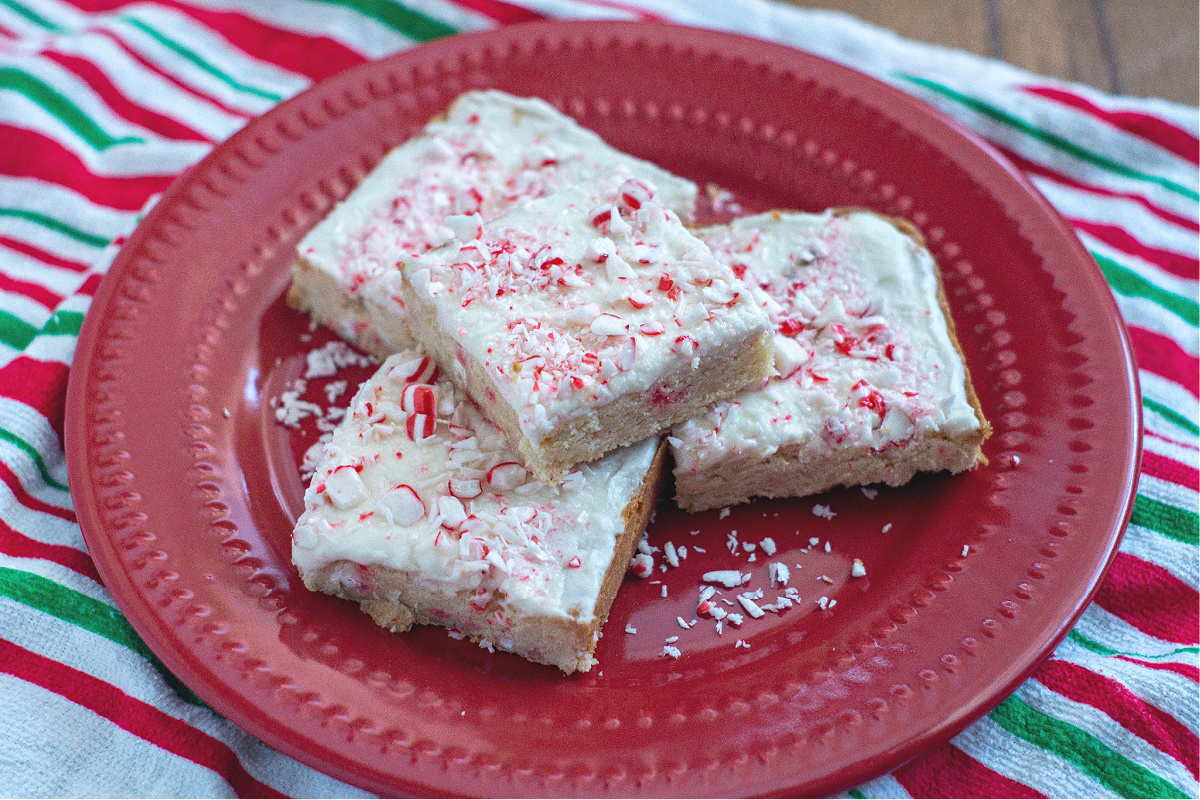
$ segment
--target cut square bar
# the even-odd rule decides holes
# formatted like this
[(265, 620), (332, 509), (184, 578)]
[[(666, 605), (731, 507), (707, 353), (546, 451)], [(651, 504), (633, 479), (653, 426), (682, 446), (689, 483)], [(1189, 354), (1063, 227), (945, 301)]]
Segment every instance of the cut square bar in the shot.
[(381, 626), (400, 633), (415, 624), (443, 625), (475, 641), (571, 672), (591, 669), (601, 628), (657, 499), (666, 445), (654, 437), (570, 472), (559, 485), (548, 485), (534, 480), (502, 435), (420, 352), (410, 351), (392, 356), (359, 390), (323, 454), (305, 494), (305, 508), (292, 533), (292, 557), (307, 588), (355, 601)]
[(575, 464), (594, 460), (612, 449), (649, 437), (772, 374), (770, 322), (728, 266), (719, 262), (660, 199), (654, 187), (619, 168), (595, 179), (529, 203), (405, 265), (402, 290), (412, 333), (456, 383), (465, 389), (522, 453), (529, 468), (543, 480), (555, 482)]
[(775, 377), (675, 427), (671, 436), (678, 504), (691, 512), (745, 502), (754, 497), (805, 496), (843, 485), (904, 484), (919, 471), (961, 472), (986, 461), (980, 446), (990, 433), (965, 365), (934, 259), (912, 225), (862, 210), (811, 214), (771, 212), (696, 231), (716, 255), (750, 283), (774, 327)]
[(350, 195), (299, 243), (287, 302), (357, 346), (382, 358), (414, 343), (406, 330), (401, 298), (377, 296), (378, 279), (406, 260), (452, 239), (456, 228), (473, 225), (476, 214), (486, 222), (531, 199), (558, 191), (622, 163), (659, 187), (661, 200), (683, 217), (691, 213), (697, 192), (695, 185), (646, 162), (620, 152), (543, 101), (491, 90), (465, 93), (455, 101), (443, 117), (429, 123), (422, 132), (390, 152)]

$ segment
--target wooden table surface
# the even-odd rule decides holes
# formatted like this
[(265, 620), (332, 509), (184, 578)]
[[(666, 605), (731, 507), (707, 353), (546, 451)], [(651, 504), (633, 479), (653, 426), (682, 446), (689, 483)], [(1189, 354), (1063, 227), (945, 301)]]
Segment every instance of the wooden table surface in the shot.
[(782, 0), (793, 5), (840, 10), (908, 37), (1001, 59), (1033, 72), (1087, 84), (1111, 93), (1163, 98), (1192, 106), (1200, 105), (1200, 7), (1195, 0)]

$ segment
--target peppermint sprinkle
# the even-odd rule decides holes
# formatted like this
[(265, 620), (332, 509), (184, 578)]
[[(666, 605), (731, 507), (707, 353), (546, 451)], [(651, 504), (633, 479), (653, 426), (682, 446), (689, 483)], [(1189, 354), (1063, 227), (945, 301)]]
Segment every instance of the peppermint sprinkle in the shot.
[(827, 540), (825, 543), (824, 547), (824, 551), (827, 553), (831, 552), (831, 543)]
[(731, 512), (729, 507), (725, 507), (720, 510), (719, 515), (719, 520), (722, 520), (728, 517), (731, 513)]
[(814, 515), (831, 521), (836, 514), (829, 506), (821, 504), (814, 504), (812, 511)]
[(687, 622), (681, 617), (677, 615), (677, 622), (681, 628), (686, 630), (690, 628)]
[(627, 623), (624, 631), (628, 634), (637, 634), (637, 629), (631, 624)]
[(829, 598), (825, 596), (821, 596), (817, 601), (818, 607), (822, 610), (826, 610), (829, 605)]
[(744, 595), (740, 595), (737, 599), (747, 613), (752, 617), (756, 619), (760, 618), (766, 614), (755, 602), (755, 601)]
[(762, 539), (759, 545), (767, 555), (774, 555), (777, 549), (774, 540), (769, 537)]
[(965, 558), (967, 556), (970, 550), (970, 549), (969, 545), (964, 545), (961, 555)]
[(768, 567), (768, 574), (772, 588), (777, 588), (780, 586), (785, 586), (788, 582), (790, 577), (790, 573), (786, 565), (780, 562), (773, 562)]
[(675, 635), (674, 636), (668, 637), (664, 640), (666, 644), (671, 644), (676, 642), (679, 640), (679, 636)]
[(856, 578), (860, 578), (866, 576), (866, 571), (861, 559), (855, 558), (853, 561), (851, 569), (851, 577)]
[(668, 587), (664, 584), (661, 588), (661, 597), (664, 598), (668, 597)]
[(743, 640), (740, 639), (735, 642), (735, 648), (740, 648), (750, 649), (751, 645)]
[(873, 488), (863, 486), (861, 489), (862, 494), (869, 500), (873, 500), (877, 498), (878, 494), (878, 490)]
[(887, 523), (882, 527), (881, 532), (886, 533), (890, 531), (893, 526), (893, 523)]
[(669, 657), (673, 659), (678, 659), (682, 653), (678, 648), (671, 645), (665, 645), (661, 654), (662, 657)]
[(665, 543), (663, 550), (667, 563), (672, 567), (679, 567), (679, 556), (672, 542), (669, 541)]
[(723, 585), (727, 588), (734, 588), (741, 585), (743, 582), (742, 574), (737, 570), (719, 570), (705, 573), (702, 577), (702, 580), (707, 583), (719, 583)]

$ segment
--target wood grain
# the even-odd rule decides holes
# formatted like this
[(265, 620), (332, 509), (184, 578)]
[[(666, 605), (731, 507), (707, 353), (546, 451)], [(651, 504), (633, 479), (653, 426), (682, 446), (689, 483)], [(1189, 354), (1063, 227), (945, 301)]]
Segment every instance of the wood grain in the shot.
[(911, 38), (998, 58), (1035, 73), (1087, 84), (1111, 93), (1159, 97), (1194, 106), (1200, 104), (1200, 6), (1192, 0), (947, 0), (780, 0), (797, 6), (826, 8), (843, 11)]

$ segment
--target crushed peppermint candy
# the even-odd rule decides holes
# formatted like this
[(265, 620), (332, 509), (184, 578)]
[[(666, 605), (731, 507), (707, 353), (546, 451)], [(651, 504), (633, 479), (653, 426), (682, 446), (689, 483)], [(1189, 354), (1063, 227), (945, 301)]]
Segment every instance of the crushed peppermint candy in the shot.
[(753, 599), (743, 594), (738, 596), (737, 600), (748, 614), (755, 619), (763, 617), (765, 613), (757, 604)]
[(321, 347), (308, 352), (306, 356), (306, 368), (303, 378), (309, 379), (335, 376), (340, 369), (348, 367), (366, 367), (376, 363), (376, 360), (355, 350), (343, 341), (337, 340), (332, 340)]
[(673, 659), (677, 659), (681, 657), (681, 652), (679, 648), (672, 645), (664, 645), (661, 655), (663, 657), (669, 657)]
[(702, 580), (707, 583), (719, 583), (727, 588), (734, 588), (743, 584), (748, 579), (748, 575), (744, 577), (742, 573), (738, 570), (718, 570), (708, 572), (703, 574)]
[(851, 569), (851, 577), (856, 578), (860, 578), (866, 576), (866, 571), (863, 563), (861, 559), (855, 558), (853, 561)]
[(759, 545), (767, 555), (774, 555), (777, 549), (776, 544), (772, 538), (766, 536), (759, 544)]
[(629, 572), (639, 578), (645, 579), (654, 572), (654, 561), (652, 556), (644, 553), (639, 553), (632, 557), (629, 567)]
[(874, 488), (866, 486), (862, 486), (864, 487), (860, 487), (862, 494), (869, 500), (873, 500), (877, 498), (878, 494), (878, 490)]
[(812, 511), (813, 515), (828, 520), (832, 520), (836, 514), (828, 505), (820, 504), (814, 504)]
[(637, 634), (637, 630), (632, 624), (628, 623), (625, 627), (625, 633), (630, 634)]

